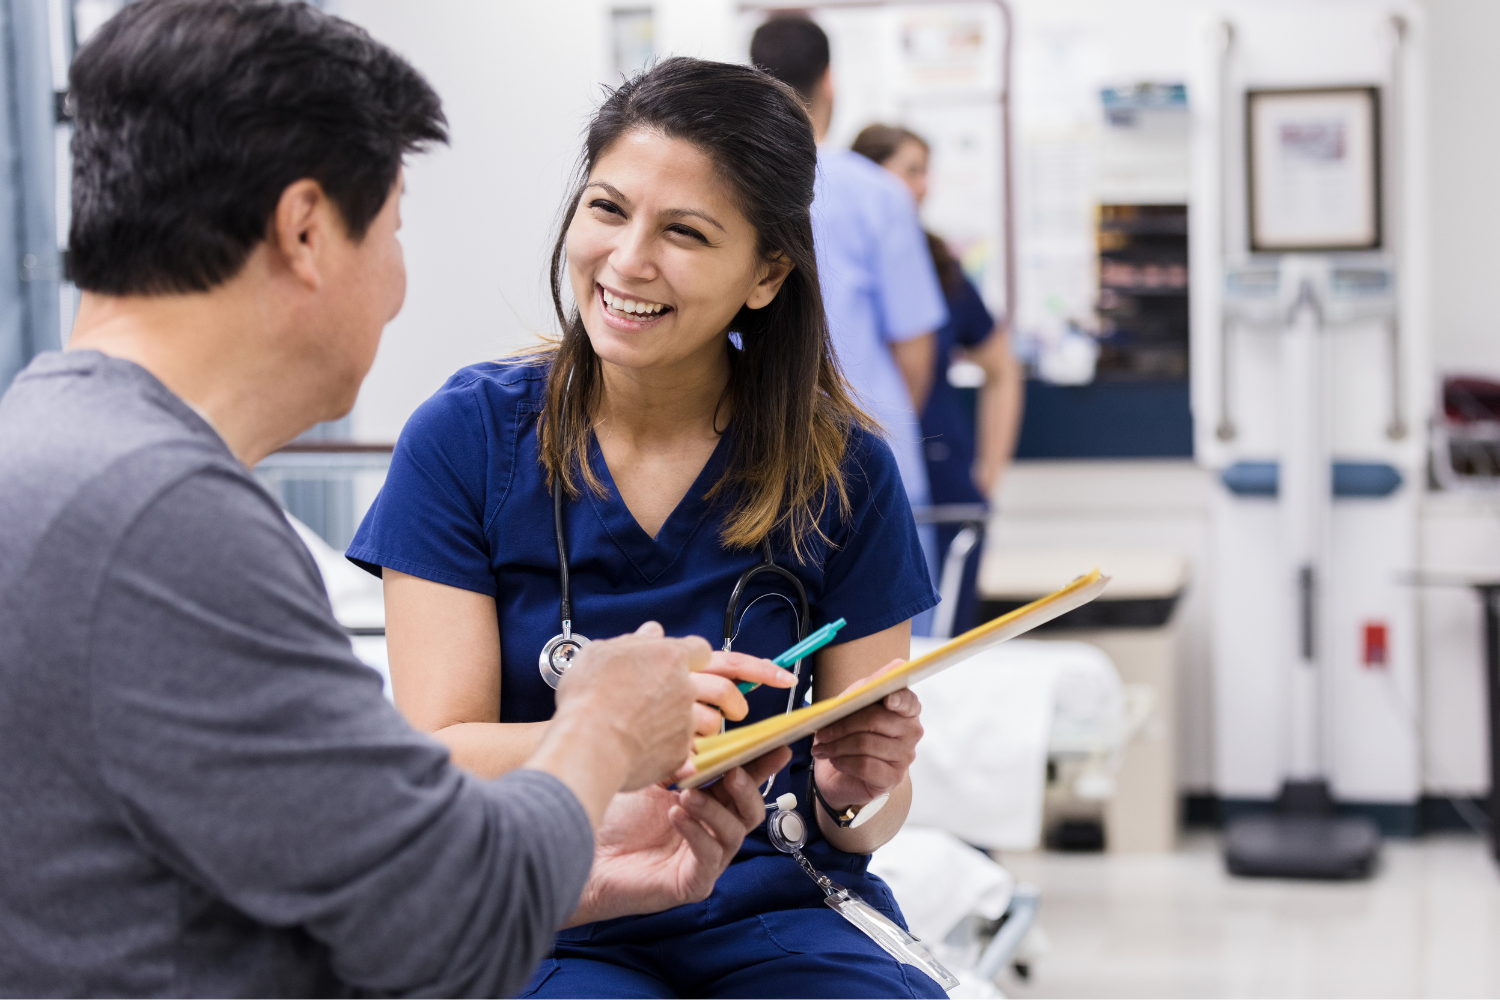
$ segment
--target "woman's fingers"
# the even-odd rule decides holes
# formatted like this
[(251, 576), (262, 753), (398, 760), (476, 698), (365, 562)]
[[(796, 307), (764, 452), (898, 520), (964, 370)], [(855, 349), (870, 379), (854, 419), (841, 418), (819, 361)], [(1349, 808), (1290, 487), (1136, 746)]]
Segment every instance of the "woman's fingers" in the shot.
[(917, 718), (921, 712), (921, 704), (917, 694), (909, 689), (903, 689), (886, 696), (882, 703), (885, 708), (894, 713), (910, 718)]
[(895, 787), (903, 778), (915, 758), (915, 748), (923, 733), (920, 721), (921, 701), (908, 689), (889, 694), (885, 699), (817, 732), (810, 752), (815, 759), (828, 762), (838, 774), (862, 783), (877, 794)]
[(737, 683), (743, 681), (785, 688), (794, 685), (796, 677), (769, 661), (746, 655), (713, 651), (705, 668), (692, 674), (690, 679), (695, 688), (697, 705), (694, 715), (696, 736), (711, 735), (720, 731), (724, 719), (739, 721), (748, 715), (749, 707), (744, 695), (738, 688)]
[(687, 658), (689, 671), (696, 673), (706, 670), (711, 662), (713, 649), (702, 637), (690, 635), (672, 640), (682, 648)]
[(816, 759), (824, 759), (841, 762), (845, 759), (860, 756), (868, 756), (900, 766), (909, 766), (915, 756), (914, 745), (911, 741), (884, 736), (874, 733), (867, 732), (852, 734), (827, 744), (815, 744), (810, 754)]
[(690, 679), (696, 691), (696, 699), (700, 704), (712, 706), (725, 718), (736, 721), (744, 718), (748, 712), (748, 703), (733, 681), (720, 675), (705, 671), (693, 674)]
[(921, 737), (923, 730), (919, 720), (920, 706), (915, 695), (909, 692), (899, 692), (909, 697), (901, 703), (906, 710), (915, 705), (915, 710), (910, 714), (889, 710), (883, 702), (869, 706), (818, 731), (815, 735), (815, 744), (832, 742), (850, 734), (869, 731), (896, 738), (909, 738), (914, 742)]
[(782, 688), (791, 687), (796, 681), (795, 675), (768, 660), (741, 653), (714, 651), (704, 672), (739, 681), (744, 681)]
[(723, 717), (718, 710), (711, 706), (700, 702), (693, 705), (694, 728), (694, 737), (715, 735), (721, 732), (723, 727)]

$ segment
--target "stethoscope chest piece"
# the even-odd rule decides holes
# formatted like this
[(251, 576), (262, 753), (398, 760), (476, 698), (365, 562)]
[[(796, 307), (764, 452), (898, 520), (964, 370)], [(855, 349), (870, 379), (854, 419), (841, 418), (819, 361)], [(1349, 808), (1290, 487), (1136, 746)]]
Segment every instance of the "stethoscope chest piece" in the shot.
[(563, 675), (570, 667), (574, 658), (580, 650), (590, 642), (589, 638), (571, 632), (571, 621), (563, 620), (563, 632), (555, 636), (544, 645), (539, 657), (539, 670), (543, 679), (551, 688), (556, 689), (559, 685)]

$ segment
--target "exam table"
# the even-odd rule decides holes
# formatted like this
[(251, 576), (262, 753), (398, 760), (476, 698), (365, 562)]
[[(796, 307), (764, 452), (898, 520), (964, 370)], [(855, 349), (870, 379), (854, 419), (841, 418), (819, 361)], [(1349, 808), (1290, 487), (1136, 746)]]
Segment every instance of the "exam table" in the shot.
[[(1068, 775), (1077, 797), (1108, 798), (1127, 745), (1139, 734), (1153, 710), (1149, 688), (1124, 685), (1108, 656), (1088, 643), (1015, 640), (997, 646), (914, 686), (922, 700), (924, 735), (912, 767), (913, 803), (906, 827), (872, 858), (871, 871), (888, 881), (913, 930), (962, 980), (954, 996), (1000, 996), (993, 979), (1008, 966), (1027, 974), (1027, 936), (1033, 932), (1039, 903), (1037, 888), (1016, 882), (989, 854), (1034, 849), (1041, 843), (1049, 767)], [(940, 644), (940, 640), (913, 639), (914, 657)]]

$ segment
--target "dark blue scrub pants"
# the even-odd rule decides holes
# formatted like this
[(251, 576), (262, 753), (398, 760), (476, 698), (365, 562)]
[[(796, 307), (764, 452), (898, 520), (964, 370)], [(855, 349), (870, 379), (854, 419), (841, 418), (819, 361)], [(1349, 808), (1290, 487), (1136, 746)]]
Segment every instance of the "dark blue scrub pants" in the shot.
[(734, 998), (771, 998), (914, 997), (947, 998), (942, 988), (922, 972), (897, 962), (834, 910), (823, 907), (775, 911), (682, 935), (647, 942), (574, 944), (560, 941), (521, 997)]
[[(521, 997), (809, 997), (947, 997), (939, 985), (920, 971), (897, 962), (867, 936), (822, 902), (823, 894), (789, 856), (773, 852), (768, 855), (742, 858), (729, 866), (708, 900), (649, 915), (617, 919), (561, 931), (552, 952)], [(865, 870), (866, 858), (830, 851), (823, 841), (808, 846), (812, 863), (904, 928), (906, 924), (888, 885)]]

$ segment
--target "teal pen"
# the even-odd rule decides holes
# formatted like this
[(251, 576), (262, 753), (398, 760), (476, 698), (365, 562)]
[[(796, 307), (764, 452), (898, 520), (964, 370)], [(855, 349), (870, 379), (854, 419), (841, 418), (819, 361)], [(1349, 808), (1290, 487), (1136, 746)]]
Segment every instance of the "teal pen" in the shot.
[[(831, 642), (841, 628), (848, 624), (843, 617), (824, 626), (773, 659), (774, 664), (784, 669), (791, 669), (797, 662)], [(752, 682), (744, 681), (737, 684), (738, 689), (743, 693), (748, 693), (762, 685)]]

